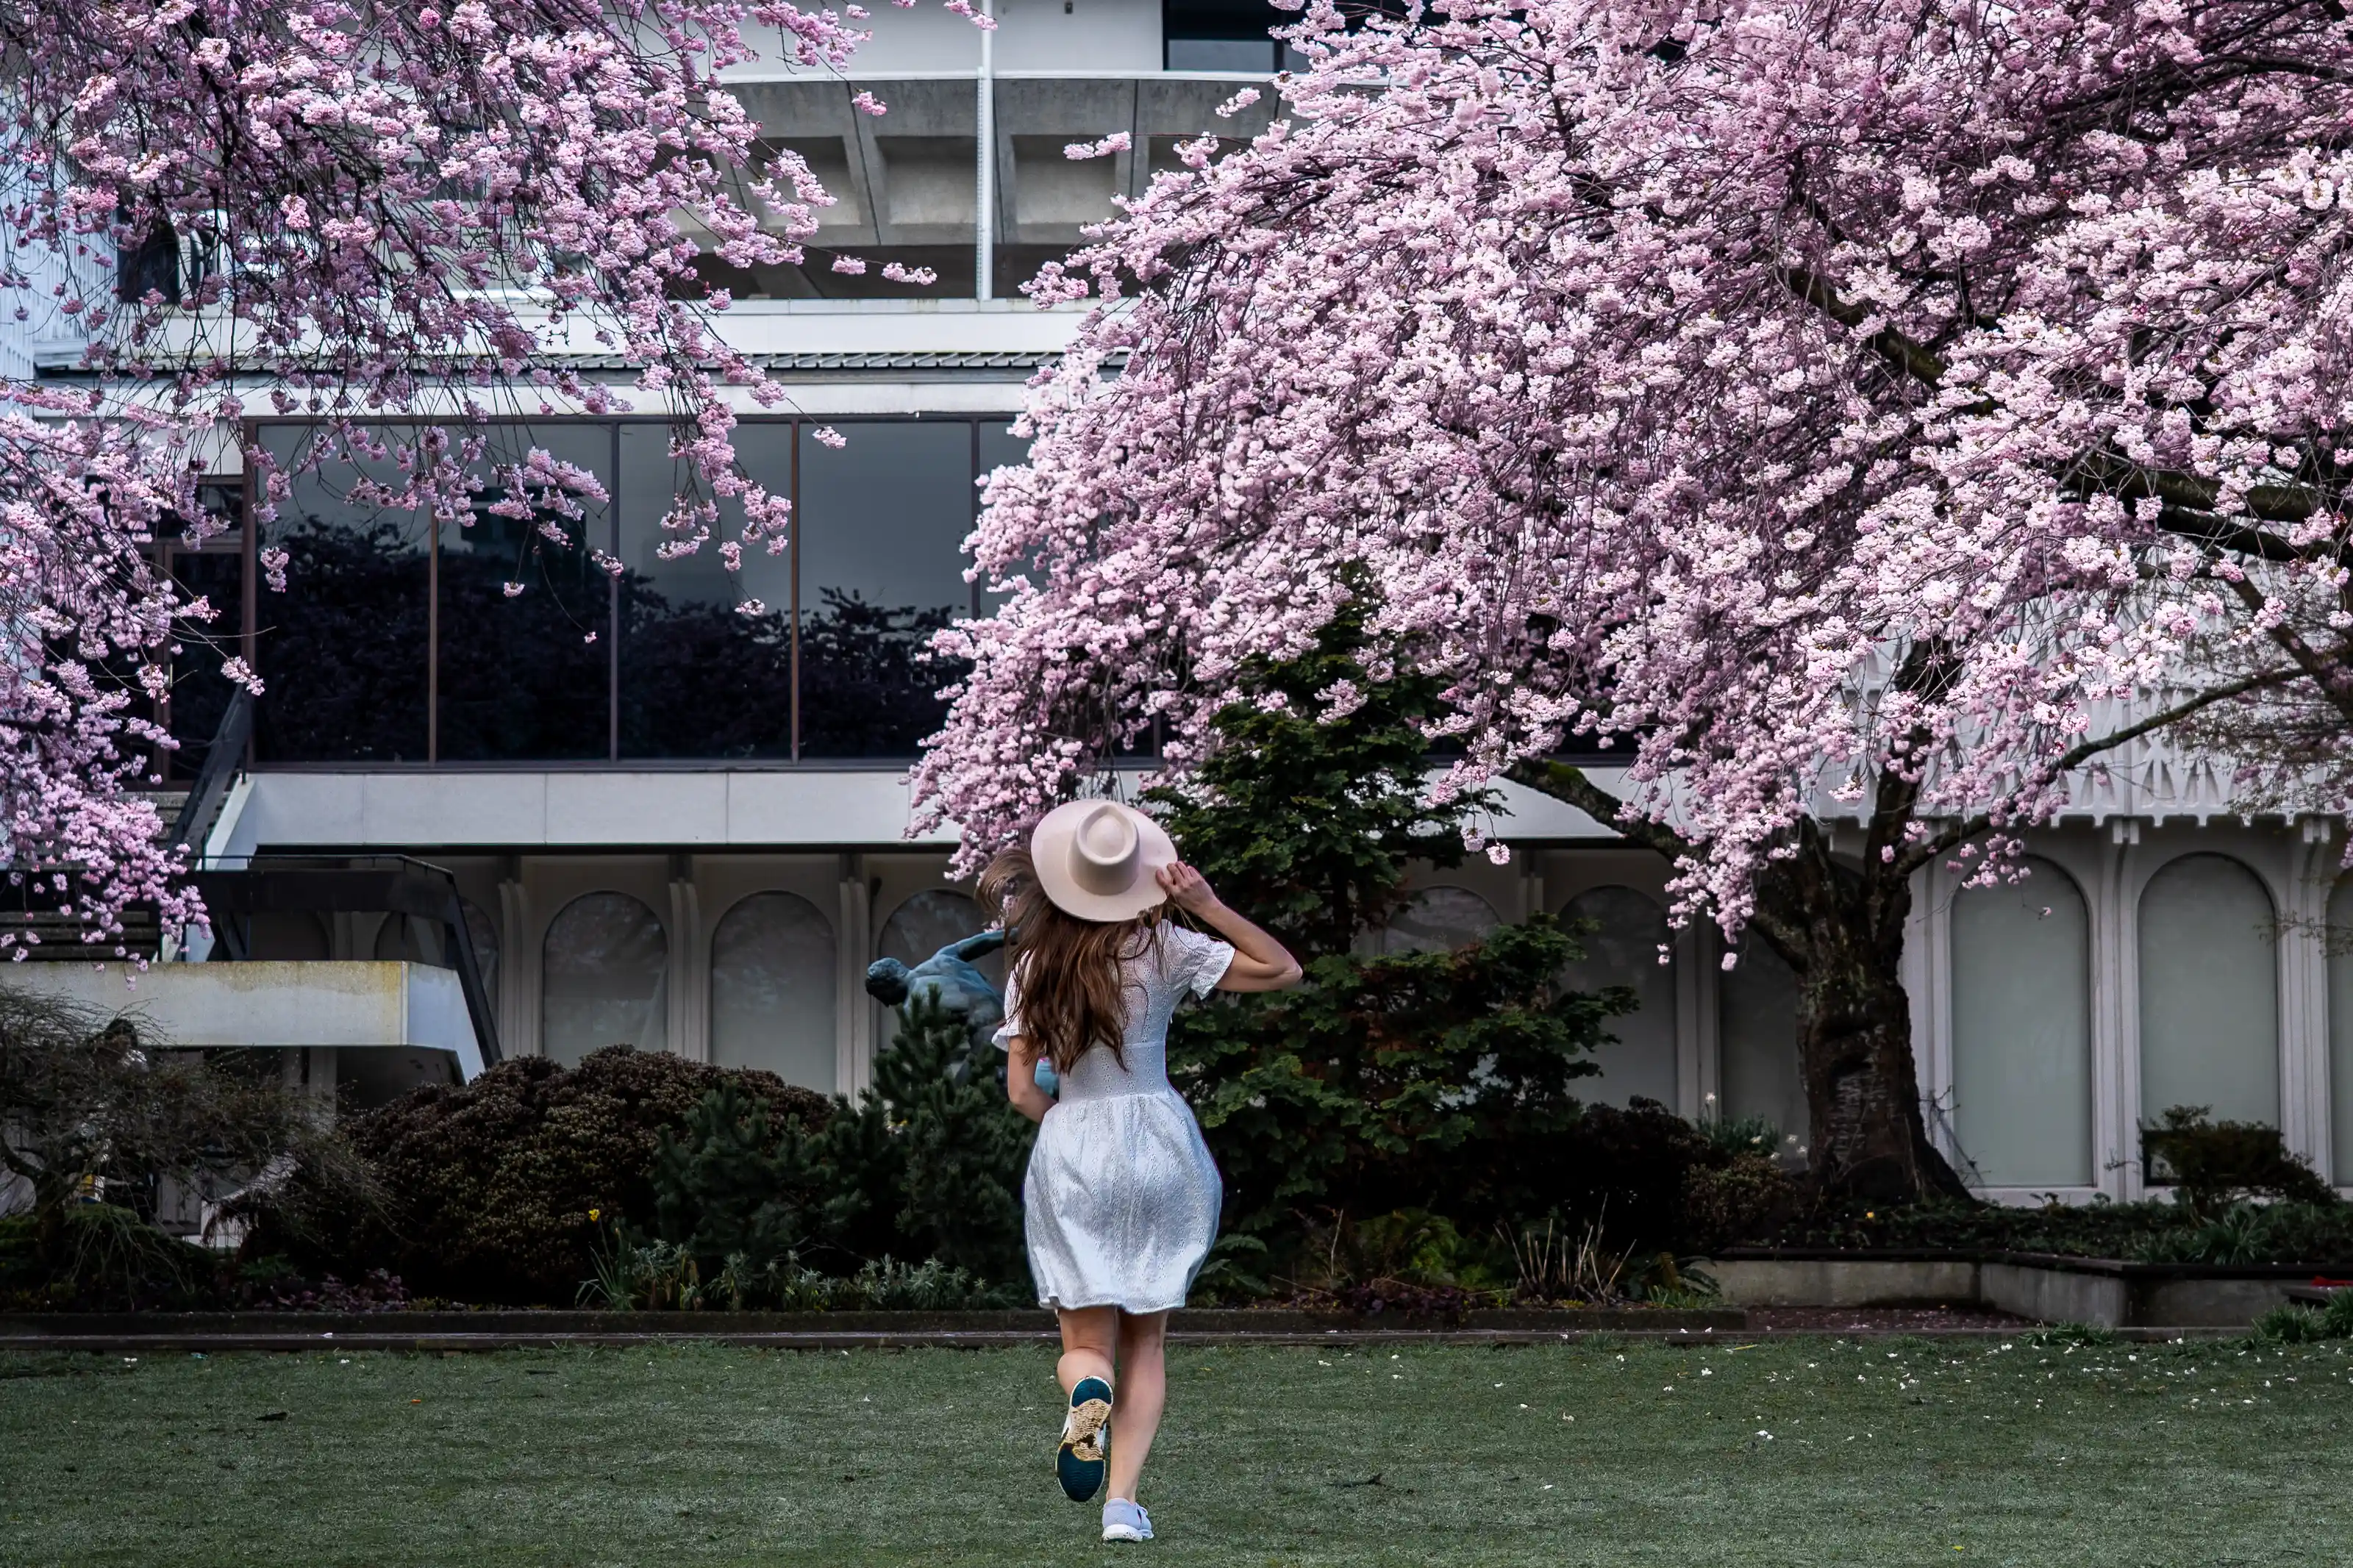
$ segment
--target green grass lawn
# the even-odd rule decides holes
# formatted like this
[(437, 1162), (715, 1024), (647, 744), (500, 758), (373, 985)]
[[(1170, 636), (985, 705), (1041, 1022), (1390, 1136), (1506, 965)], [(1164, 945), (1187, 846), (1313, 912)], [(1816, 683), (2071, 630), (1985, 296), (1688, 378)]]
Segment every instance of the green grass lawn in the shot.
[(2329, 1564), (2353, 1562), (2353, 1357), (2343, 1343), (2259, 1351), (2234, 1344), (2094, 1347), (2017, 1341), (1598, 1344), (1528, 1350), (1185, 1350), (1172, 1356), (1172, 1408), (1144, 1489), (1161, 1539), (1118, 1549), (1094, 1540), (1096, 1511), (1061, 1500), (1048, 1468), (1057, 1400), (1047, 1351), (803, 1353), (707, 1347), (414, 1357), (378, 1353), (0, 1361), (0, 1562), (10, 1565), (808, 1563), (1066, 1564), (1124, 1557), (1193, 1564)]

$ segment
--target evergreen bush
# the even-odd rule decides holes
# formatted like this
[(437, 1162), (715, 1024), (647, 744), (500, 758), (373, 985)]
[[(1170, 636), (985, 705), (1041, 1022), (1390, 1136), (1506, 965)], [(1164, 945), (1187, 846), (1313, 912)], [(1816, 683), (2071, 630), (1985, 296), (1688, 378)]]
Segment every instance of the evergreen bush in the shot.
[(1308, 983), (1291, 994), (1219, 996), (1178, 1014), (1170, 1037), (1171, 1079), (1194, 1106), (1227, 1184), (1224, 1228), (1269, 1244), (1264, 1268), (1296, 1281), (1326, 1279), (1311, 1241), (1395, 1210), (1430, 1210), (1472, 1237), (1556, 1213), (1602, 1213), (1621, 1237), (1672, 1246), (1684, 1168), (1705, 1154), (1684, 1124), (1662, 1112), (1580, 1106), (1575, 1093), (1613, 1016), (1632, 1010), (1631, 991), (1576, 992), (1559, 982), (1562, 968), (1580, 954), (1575, 931), (1546, 916), (1499, 927), (1461, 952), (1371, 956), (1362, 945), (1406, 899), (1409, 861), (1445, 868), (1465, 858), (1470, 824), (1499, 803), (1485, 792), (1433, 800), (1426, 777), (1446, 708), (1437, 683), (1383, 655), (1361, 595), (1297, 658), (1256, 661), (1237, 673), (1242, 697), (1215, 716), (1208, 753), (1183, 784), (1149, 793), (1182, 851), (1230, 903), (1275, 932), (1302, 957)]
[[(476, 1302), (570, 1305), (591, 1269), (600, 1226), (608, 1217), (650, 1225), (657, 1210), (651, 1171), (664, 1130), (681, 1128), (708, 1091), (723, 1085), (761, 1106), (773, 1126), (820, 1124), (830, 1110), (825, 1098), (761, 1070), (723, 1068), (618, 1045), (591, 1053), (575, 1068), (535, 1056), (503, 1061), (464, 1086), (429, 1086), (382, 1108), (345, 1118), (343, 1135), (374, 1172), (388, 1200), (383, 1208), (346, 1212), (340, 1225), (317, 1220), (309, 1235), (290, 1235), (266, 1222), (247, 1243), (249, 1255), (286, 1254), (308, 1273), (331, 1268), (347, 1279), (386, 1268), (420, 1294)], [(313, 1206), (332, 1215), (332, 1195)]]
[(2335, 1189), (2301, 1157), (2285, 1150), (2282, 1130), (2265, 1124), (2211, 1120), (2210, 1107), (2175, 1106), (2163, 1110), (2157, 1125), (2141, 1130), (2145, 1165), (2152, 1181), (2171, 1181), (2179, 1202), (2202, 1213), (2217, 1212), (2235, 1199), (2251, 1194), (2302, 1203), (2335, 1202)]
[(883, 1257), (921, 1258), (988, 1284), (1017, 1283), (1028, 1278), (1018, 1194), (1033, 1129), (1008, 1102), (994, 1049), (981, 1056), (963, 1022), (926, 998), (912, 1006), (891, 1048), (876, 1057), (872, 1085), (855, 1101), (838, 1098), (819, 1126), (773, 1125), (759, 1104), (730, 1087), (716, 1088), (658, 1143), (650, 1173), (659, 1237), (691, 1256), (702, 1274), (715, 1274), (732, 1256), (758, 1271), (788, 1256), (844, 1275)]

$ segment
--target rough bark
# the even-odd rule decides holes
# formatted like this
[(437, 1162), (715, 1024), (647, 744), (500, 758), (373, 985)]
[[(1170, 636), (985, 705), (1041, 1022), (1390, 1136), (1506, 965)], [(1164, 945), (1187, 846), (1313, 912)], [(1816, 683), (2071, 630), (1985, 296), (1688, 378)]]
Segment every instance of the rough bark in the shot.
[[(1904, 930), (1910, 910), (1909, 867), (1879, 861), (1875, 841), (1908, 818), (1909, 789), (1896, 780), (1882, 791), (1864, 868), (1841, 864), (1816, 823), (1801, 823), (1788, 858), (1776, 862), (1758, 881), (1752, 930), (1790, 964), (1799, 982), (1798, 1046), (1810, 1116), (1809, 1183), (1819, 1195), (1885, 1200), (1968, 1196), (1963, 1182), (1926, 1136), (1911, 1037), (1909, 999), (1899, 973)], [(1514, 780), (1578, 807), (1637, 842), (1672, 858), (1694, 847), (1661, 824), (1623, 817), (1620, 804), (1572, 765), (1544, 762), (1524, 763), (1513, 771)]]
[[(1831, 855), (1826, 836), (1811, 822), (1802, 825), (1795, 853), (1759, 880), (1760, 934), (1789, 961), (1799, 978), (1798, 1044), (1810, 1114), (1809, 1180), (1818, 1194), (1890, 1201), (1934, 1196), (1967, 1198), (1966, 1185), (1927, 1137), (1912, 1043), (1910, 1003), (1900, 971), (1905, 926), (1912, 905), (1907, 876), (1843, 865)], [(1769, 931), (1794, 928), (1796, 942), (1775, 941)]]

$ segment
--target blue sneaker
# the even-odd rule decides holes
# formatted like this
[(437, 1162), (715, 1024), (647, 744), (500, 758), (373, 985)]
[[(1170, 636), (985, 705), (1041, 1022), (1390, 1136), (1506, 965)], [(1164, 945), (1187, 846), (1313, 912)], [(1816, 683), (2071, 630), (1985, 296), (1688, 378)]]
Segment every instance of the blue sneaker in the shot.
[(1103, 1487), (1106, 1471), (1113, 1389), (1100, 1378), (1082, 1378), (1071, 1392), (1069, 1411), (1058, 1447), (1055, 1471), (1067, 1496), (1078, 1502), (1091, 1500)]
[(1133, 1500), (1111, 1499), (1103, 1506), (1102, 1539), (1105, 1542), (1142, 1542), (1153, 1539), (1153, 1530), (1146, 1511)]

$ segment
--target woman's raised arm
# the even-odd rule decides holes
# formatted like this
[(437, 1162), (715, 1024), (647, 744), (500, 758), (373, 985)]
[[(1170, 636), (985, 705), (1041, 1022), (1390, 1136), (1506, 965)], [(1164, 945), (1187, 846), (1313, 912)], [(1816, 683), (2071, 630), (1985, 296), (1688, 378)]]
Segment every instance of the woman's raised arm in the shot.
[(1173, 903), (1200, 920), (1233, 945), (1236, 955), (1216, 987), (1228, 992), (1263, 992), (1287, 989), (1300, 984), (1303, 972), (1295, 958), (1273, 936), (1222, 902), (1198, 871), (1179, 861), (1158, 869), (1156, 880)]

